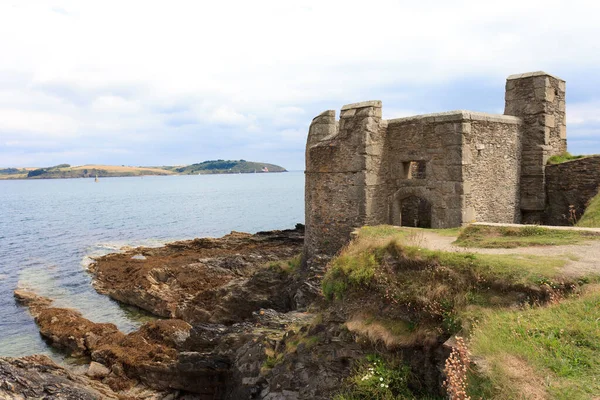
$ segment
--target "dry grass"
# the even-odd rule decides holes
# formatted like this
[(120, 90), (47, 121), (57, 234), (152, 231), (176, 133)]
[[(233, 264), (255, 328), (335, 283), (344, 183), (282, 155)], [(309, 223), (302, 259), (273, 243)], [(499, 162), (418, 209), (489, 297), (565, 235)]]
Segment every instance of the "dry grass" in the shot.
[(422, 327), (416, 327), (409, 323), (402, 320), (394, 319), (378, 318), (361, 313), (355, 315), (347, 321), (345, 325), (350, 332), (356, 333), (368, 339), (373, 343), (383, 343), (388, 350), (400, 347), (408, 347), (436, 340), (437, 334), (430, 329)]
[(83, 165), (69, 168), (65, 168), (66, 170), (70, 169), (75, 171), (95, 169), (100, 169), (106, 171), (110, 173), (114, 172), (117, 173), (138, 173), (149, 172), (167, 174), (173, 174), (173, 171), (168, 170), (160, 168), (146, 167), (121, 166), (107, 165)]
[(577, 224), (577, 226), (582, 227), (600, 227), (600, 192), (591, 200), (584, 213)]
[(496, 399), (517, 398), (522, 393), (528, 393), (530, 397), (524, 398), (584, 400), (600, 395), (600, 297), (600, 286), (589, 284), (579, 297), (566, 299), (546, 307), (533, 307), (520, 310), (486, 310), (482, 312), (478, 326), (474, 329), (470, 344), (473, 354), (486, 360), (488, 367), (479, 371), (491, 384), (484, 398)]
[(478, 225), (470, 225), (463, 229), (454, 244), (465, 247), (484, 248), (510, 248), (534, 246), (547, 246), (568, 245), (580, 243), (587, 240), (600, 240), (600, 234), (593, 232), (551, 229), (534, 226), (514, 227), (484, 226)]

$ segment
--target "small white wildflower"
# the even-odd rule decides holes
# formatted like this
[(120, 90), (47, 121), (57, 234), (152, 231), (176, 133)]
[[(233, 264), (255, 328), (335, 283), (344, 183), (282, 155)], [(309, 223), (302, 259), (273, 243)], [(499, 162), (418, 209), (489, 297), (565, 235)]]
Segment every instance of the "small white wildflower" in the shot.
[(382, 383), (380, 386), (383, 388), (384, 386), (385, 388), (385, 384)]
[(383, 381), (383, 378), (381, 377), (378, 379), (381, 381)]
[(387, 388), (389, 388), (389, 385), (387, 384), (384, 386)]

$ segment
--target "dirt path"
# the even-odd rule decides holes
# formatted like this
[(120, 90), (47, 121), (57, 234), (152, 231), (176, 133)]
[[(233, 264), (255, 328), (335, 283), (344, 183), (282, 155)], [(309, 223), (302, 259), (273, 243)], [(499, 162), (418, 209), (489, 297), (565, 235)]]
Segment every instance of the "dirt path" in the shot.
[[(576, 245), (542, 246), (537, 246), (513, 248), (506, 249), (496, 248), (489, 249), (457, 246), (452, 244), (457, 238), (453, 236), (444, 236), (432, 231), (420, 230), (414, 236), (415, 244), (430, 249), (451, 252), (462, 252), (486, 254), (517, 254), (547, 256), (561, 256), (567, 259), (567, 263), (563, 268), (563, 272), (568, 275), (575, 276), (581, 276), (592, 273), (600, 274), (600, 241), (596, 240), (590, 241), (586, 241)], [(492, 224), (499, 227), (502, 224)], [(569, 229), (569, 227), (560, 227), (564, 229)], [(553, 229), (557, 227), (548, 227)]]

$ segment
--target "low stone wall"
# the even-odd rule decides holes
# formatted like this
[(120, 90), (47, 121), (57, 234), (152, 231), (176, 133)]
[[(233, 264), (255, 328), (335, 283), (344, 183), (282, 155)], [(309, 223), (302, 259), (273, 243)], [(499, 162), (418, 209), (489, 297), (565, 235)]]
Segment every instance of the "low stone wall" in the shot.
[(545, 212), (544, 223), (550, 225), (570, 225), (569, 214), (569, 206), (574, 206), (577, 217), (581, 217), (589, 201), (597, 194), (600, 187), (600, 156), (592, 156), (555, 165), (550, 165), (546, 167), (546, 183), (547, 205)]

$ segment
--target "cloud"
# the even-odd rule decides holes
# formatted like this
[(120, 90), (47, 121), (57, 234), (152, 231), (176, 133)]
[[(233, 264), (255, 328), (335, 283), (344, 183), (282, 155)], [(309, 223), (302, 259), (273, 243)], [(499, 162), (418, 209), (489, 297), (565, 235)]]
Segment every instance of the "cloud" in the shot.
[(599, 100), (588, 102), (582, 103), (568, 104), (567, 113), (567, 123), (572, 124), (579, 125), (593, 123), (600, 123), (600, 98)]
[(34, 111), (24, 111), (13, 109), (0, 109), (0, 135), (4, 132), (14, 131), (19, 132), (33, 133), (37, 135), (42, 135), (50, 137), (77, 137), (78, 125), (76, 121), (69, 117), (53, 113)]
[[(502, 7), (482, 1), (443, 1), (400, 2), (393, 0), (356, 1), (308, 0), (285, 2), (272, 0), (203, 2), (184, 0), (170, 2), (99, 0), (42, 0), (34, 2), (10, 1), (0, 2), (0, 109), (9, 114), (0, 123), (0, 139), (43, 144), (39, 136), (53, 138), (55, 146), (85, 152), (101, 140), (114, 148), (134, 149), (140, 163), (196, 162), (206, 158), (223, 158), (235, 151), (242, 154), (233, 158), (277, 157), (273, 153), (259, 152), (268, 142), (272, 149), (298, 147), (286, 155), (289, 168), (302, 168), (303, 142), (301, 136), (316, 113), (352, 102), (378, 98), (384, 100), (384, 115), (391, 117), (461, 108), (495, 112), (503, 108), (503, 81), (508, 74), (542, 69), (578, 84), (568, 86), (568, 96), (578, 102), (568, 106), (569, 124), (589, 130), (600, 100), (600, 90), (590, 90), (591, 79), (600, 66), (600, 50), (594, 38), (600, 36), (599, 3), (591, 1), (503, 1)], [(104, 162), (127, 163), (131, 154), (106, 154)], [(71, 161), (59, 159), (72, 153), (56, 152), (54, 163)], [(600, 141), (592, 141), (596, 152), (600, 152)], [(71, 157), (87, 157), (75, 151)], [(28, 155), (19, 166), (31, 161)]]

